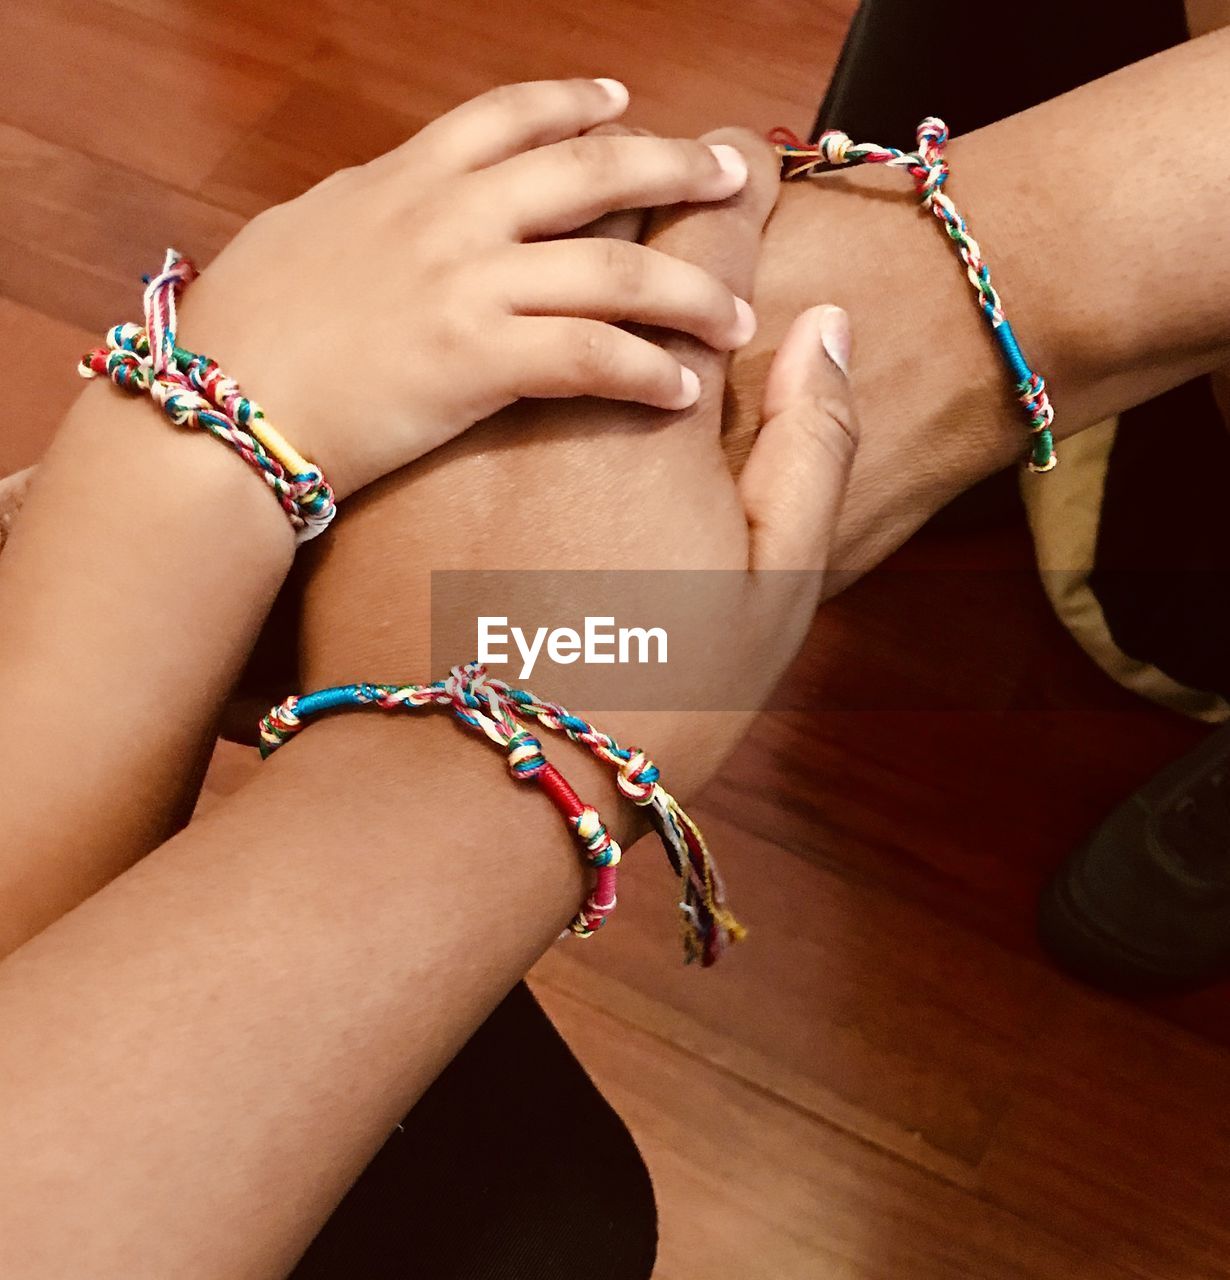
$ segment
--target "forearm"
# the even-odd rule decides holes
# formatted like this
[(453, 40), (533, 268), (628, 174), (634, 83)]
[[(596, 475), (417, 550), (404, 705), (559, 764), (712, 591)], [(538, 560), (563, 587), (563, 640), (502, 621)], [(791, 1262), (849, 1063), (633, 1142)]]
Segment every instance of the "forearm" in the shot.
[[(1049, 380), (1060, 439), (1224, 361), (1230, 353), (1230, 230), (1225, 221), (1230, 175), (1224, 156), (1230, 133), (1230, 31), (1167, 52), (949, 145), (952, 177), (946, 189), (981, 243), (1009, 316), (1032, 365)], [(884, 554), (932, 509), (981, 477), (1025, 455), (1025, 423), (973, 292), (949, 241), (919, 205), (906, 174), (876, 168), (842, 172), (787, 186), (766, 235), (755, 300), (763, 324), (754, 349), (740, 358), (735, 384), (747, 409), (735, 426), (734, 452), (743, 450), (769, 349), (794, 313), (817, 300), (835, 301), (851, 312), (856, 344), (855, 383), (864, 429), (835, 564), (862, 568)], [(900, 503), (918, 511), (912, 523), (894, 510)]]
[[(501, 753), (436, 711), (397, 720), (369, 711), (320, 722), (267, 763), (257, 780), (0, 965), (0, 1151), (0, 1271), (34, 1280), (77, 1272), (87, 1252), (93, 1273), (134, 1277), (281, 1277), (387, 1134), (487, 1013), (562, 929), (582, 899), (584, 876), (574, 841), (538, 788), (509, 782)], [(565, 769), (580, 793), (598, 798), (617, 835), (627, 834), (600, 766), (575, 751)]]
[(222, 701), (292, 560), (293, 543), (288, 523), (264, 485), (218, 442), (173, 427), (149, 404), (100, 385), (89, 389), (67, 418), (31, 490), (0, 564), (0, 803), (5, 828), (0, 850), (0, 953), (6, 954), (160, 843), (187, 814)]

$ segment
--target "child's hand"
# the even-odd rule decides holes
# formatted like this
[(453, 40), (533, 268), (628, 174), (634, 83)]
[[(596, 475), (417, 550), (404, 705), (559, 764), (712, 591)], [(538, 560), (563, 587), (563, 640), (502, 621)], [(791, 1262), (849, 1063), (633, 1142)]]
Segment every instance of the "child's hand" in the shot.
[(698, 378), (664, 349), (615, 325), (630, 321), (682, 331), (724, 351), (742, 346), (755, 330), (752, 310), (706, 270), (641, 245), (604, 239), (559, 238), (614, 210), (726, 199), (744, 186), (748, 167), (736, 148), (686, 140), (578, 135), (623, 113), (628, 93), (614, 81), (575, 80), (514, 85), (480, 96), (429, 125), (403, 146), (367, 165), (339, 172), (301, 197), (260, 215), (237, 236), (187, 294), (179, 316), (180, 344), (213, 357), (303, 453), (320, 465), (340, 497), (415, 459), (520, 397), (601, 396), (678, 410), (698, 397)]

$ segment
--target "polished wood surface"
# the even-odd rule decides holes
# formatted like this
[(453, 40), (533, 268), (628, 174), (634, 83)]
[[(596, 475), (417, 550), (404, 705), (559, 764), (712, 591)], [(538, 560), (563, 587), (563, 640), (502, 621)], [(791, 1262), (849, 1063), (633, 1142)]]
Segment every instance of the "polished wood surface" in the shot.
[[(1051, 616), (1034, 578), (1024, 528), (1011, 518), (975, 535), (926, 531), (881, 571), (824, 609), (792, 676), (803, 700), (765, 716), (698, 808), (753, 932), (743, 949), (709, 974), (676, 968), (668, 887), (651, 847), (630, 856), (618, 923), (590, 944), (561, 944), (534, 973), (536, 991), (641, 1141), (658, 1186), (664, 1225), (659, 1280), (968, 1280), (1200, 1280), (1230, 1276), (1229, 991), (1133, 1006), (1087, 992), (1051, 969), (1032, 940), (1032, 900), (1051, 869), (1116, 800), (1197, 739), (1201, 730), (1123, 695), (1090, 665)], [(632, 86), (637, 124), (685, 133), (724, 123), (808, 125), (854, 0), (673, 1), (399, 4), (378, 0), (138, 4), (135, 0), (38, 0), (5, 11), (6, 62), (0, 94), (0, 474), (34, 461), (78, 385), (72, 365), (105, 326), (132, 313), (136, 282), (171, 242), (205, 260), (254, 212), (398, 141), (428, 118), (495, 82), (556, 74), (617, 74)], [(243, 783), (254, 763), (232, 747), (215, 759), (205, 804)]]

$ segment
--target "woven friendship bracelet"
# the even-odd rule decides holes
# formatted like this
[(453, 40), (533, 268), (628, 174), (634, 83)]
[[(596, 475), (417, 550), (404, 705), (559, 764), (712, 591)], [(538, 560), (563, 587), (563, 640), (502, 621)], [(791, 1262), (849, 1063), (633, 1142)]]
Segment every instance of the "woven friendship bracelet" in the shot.
[(194, 265), (169, 248), (161, 273), (148, 280), (144, 296), (144, 327), (131, 323), (116, 325), (106, 334), (105, 344), (87, 353), (77, 368), (82, 377), (106, 376), (119, 387), (134, 394), (149, 394), (175, 424), (202, 429), (228, 445), (259, 473), (273, 491), (296, 530), (299, 542), (316, 537), (331, 521), (336, 511), (333, 492), (316, 466), (302, 457), (269, 422), (260, 406), (245, 396), (235, 381), (225, 376), (214, 361), (176, 345), (176, 294), (197, 276)]
[(813, 145), (801, 141), (787, 129), (777, 128), (770, 135), (783, 160), (783, 179), (793, 179), (837, 167), (865, 164), (881, 164), (908, 169), (924, 208), (937, 218), (956, 247), (1011, 375), (1017, 395), (1025, 411), (1033, 438), (1028, 464), (1030, 471), (1047, 472), (1057, 463), (1052, 428), (1054, 414), (1043, 378), (1030, 369), (1004, 312), (1001, 300), (992, 284), (990, 271), (966, 222), (942, 189), (950, 173), (943, 151), (950, 135), (944, 121), (930, 116), (917, 127), (918, 149), (911, 153), (867, 143), (855, 144), (847, 134), (837, 130), (825, 131)]
[(351, 684), (287, 699), (261, 720), (261, 757), (267, 757), (317, 715), (334, 710), (367, 707), (393, 712), (435, 707), (450, 709), (462, 721), (507, 751), (509, 771), (517, 781), (534, 781), (550, 799), (579, 843), (596, 874), (594, 886), (569, 929), (578, 936), (590, 936), (616, 908), (617, 870), (622, 854), (594, 808), (583, 803), (542, 751), (541, 744), (518, 719), (530, 719), (573, 740), (616, 769), (616, 785), (622, 796), (645, 808), (681, 884), (679, 907), (686, 960), (708, 966), (745, 933), (726, 906), (724, 887), (712, 857), (698, 828), (660, 783), (658, 769), (640, 749), (624, 749), (615, 740), (563, 708), (489, 676), (480, 663), (454, 668), (447, 679), (424, 685)]

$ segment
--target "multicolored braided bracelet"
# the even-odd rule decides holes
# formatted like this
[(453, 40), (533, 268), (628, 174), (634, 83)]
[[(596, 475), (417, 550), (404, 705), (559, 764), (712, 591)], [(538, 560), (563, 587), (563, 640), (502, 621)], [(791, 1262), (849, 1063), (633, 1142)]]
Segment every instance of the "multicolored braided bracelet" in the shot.
[(175, 424), (203, 429), (229, 446), (260, 474), (274, 492), (296, 530), (299, 542), (314, 538), (328, 526), (336, 512), (333, 492), (317, 466), (304, 459), (269, 422), (260, 406), (246, 397), (234, 380), (225, 376), (214, 361), (176, 345), (176, 294), (197, 276), (194, 265), (170, 248), (160, 274), (148, 279), (144, 297), (144, 327), (131, 323), (116, 325), (106, 334), (105, 344), (85, 354), (77, 369), (82, 377), (107, 376), (119, 387), (134, 394), (148, 393)]
[(918, 147), (913, 153), (867, 143), (854, 143), (848, 135), (838, 130), (825, 131), (814, 144), (802, 142), (789, 129), (779, 128), (769, 134), (783, 160), (783, 179), (792, 179), (839, 167), (875, 163), (909, 170), (924, 208), (933, 214), (943, 226), (963, 263), (1011, 375), (1017, 395), (1025, 411), (1033, 438), (1028, 464), (1030, 471), (1047, 472), (1057, 464), (1052, 427), (1054, 415), (1043, 378), (1029, 368), (1007, 318), (978, 244), (969, 231), (967, 223), (942, 189), (950, 172), (943, 151), (950, 135), (944, 121), (930, 116), (920, 123), (916, 132)]
[(300, 730), (308, 719), (325, 712), (366, 707), (394, 712), (441, 706), (506, 750), (510, 772), (516, 780), (535, 782), (558, 809), (596, 873), (595, 884), (569, 928), (576, 936), (589, 937), (615, 909), (617, 872), (622, 853), (594, 808), (583, 803), (542, 751), (541, 743), (517, 719), (528, 718), (581, 744), (617, 770), (616, 785), (623, 796), (646, 809), (681, 885), (680, 913), (686, 960), (709, 966), (719, 958), (729, 944), (740, 940), (745, 932), (726, 906), (724, 886), (700, 830), (659, 782), (659, 769), (640, 750), (622, 748), (616, 741), (562, 707), (489, 676), (482, 664), (471, 663), (453, 669), (447, 679), (423, 685), (350, 684), (288, 699), (272, 709), (260, 724), (261, 755), (264, 759)]

